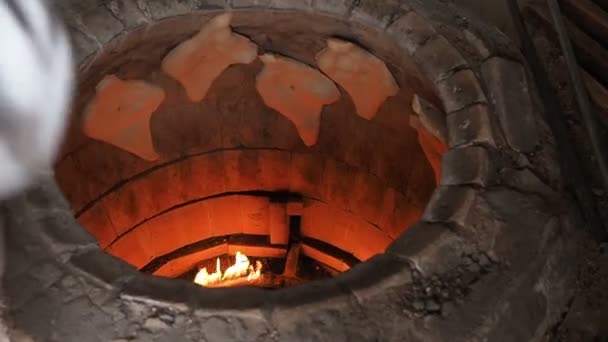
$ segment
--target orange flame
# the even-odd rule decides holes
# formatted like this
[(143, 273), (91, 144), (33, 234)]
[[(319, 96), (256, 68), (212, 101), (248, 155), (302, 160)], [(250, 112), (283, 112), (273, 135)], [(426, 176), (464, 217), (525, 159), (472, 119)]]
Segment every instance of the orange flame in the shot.
[(226, 271), (222, 273), (220, 266), (220, 258), (218, 257), (216, 261), (216, 268), (214, 273), (209, 274), (206, 268), (202, 268), (197, 274), (194, 280), (195, 283), (204, 286), (221, 286), (222, 283), (230, 280), (234, 280), (242, 278), (246, 278), (248, 282), (260, 278), (262, 269), (262, 264), (260, 261), (256, 261), (255, 268), (250, 262), (247, 256), (239, 251), (237, 251), (234, 264), (227, 268)]

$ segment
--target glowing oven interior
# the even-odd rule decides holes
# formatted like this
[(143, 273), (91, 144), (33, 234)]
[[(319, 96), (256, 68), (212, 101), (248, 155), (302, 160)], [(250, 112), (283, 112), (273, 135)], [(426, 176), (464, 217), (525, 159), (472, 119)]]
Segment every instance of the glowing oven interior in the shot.
[(381, 252), (421, 216), (439, 177), (441, 157), (446, 148), (445, 126), (428, 119), (441, 112), (436, 96), (399, 48), (363, 27), (347, 29), (358, 33), (350, 39), (334, 37), (330, 32), (345, 32), (345, 24), (333, 18), (315, 17), (313, 29), (308, 14), (282, 14), (261, 17), (237, 15), (195, 15), (169, 19), (119, 38), (82, 66), (77, 99), (68, 138), (56, 168), (57, 180), (73, 208), (78, 221), (95, 236), (101, 248), (147, 274), (193, 281), (207, 287), (250, 286), (277, 288), (333, 276)]

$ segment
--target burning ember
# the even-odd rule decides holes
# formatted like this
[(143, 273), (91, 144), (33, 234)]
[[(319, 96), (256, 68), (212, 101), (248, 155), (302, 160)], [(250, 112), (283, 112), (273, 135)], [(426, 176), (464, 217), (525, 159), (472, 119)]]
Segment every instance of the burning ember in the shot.
[(250, 282), (261, 277), (262, 265), (261, 261), (256, 261), (255, 268), (250, 262), (247, 256), (237, 250), (236, 259), (233, 265), (227, 268), (223, 274), (220, 265), (220, 258), (218, 257), (216, 261), (216, 269), (214, 273), (209, 274), (206, 268), (202, 268), (197, 274), (194, 281), (197, 284), (208, 287), (219, 287), (226, 286), (226, 282), (237, 280), (246, 280)]

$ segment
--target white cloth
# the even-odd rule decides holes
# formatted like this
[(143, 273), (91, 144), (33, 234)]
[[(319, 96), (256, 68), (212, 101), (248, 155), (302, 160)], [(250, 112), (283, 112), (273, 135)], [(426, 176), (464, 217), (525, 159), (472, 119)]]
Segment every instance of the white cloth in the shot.
[(41, 169), (48, 169), (52, 164), (62, 139), (71, 98), (73, 78), (73, 65), (69, 40), (63, 28), (51, 16), (43, 1), (37, 0), (0, 0), (0, 44), (2, 52), (0, 56), (0, 199), (23, 190), (35, 178), (35, 174)]

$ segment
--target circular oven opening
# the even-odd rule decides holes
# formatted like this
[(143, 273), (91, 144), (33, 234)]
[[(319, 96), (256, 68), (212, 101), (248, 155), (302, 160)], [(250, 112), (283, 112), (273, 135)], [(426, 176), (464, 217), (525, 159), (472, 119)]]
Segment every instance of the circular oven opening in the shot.
[[(82, 57), (103, 46), (104, 50), (82, 64), (80, 86), (69, 136), (56, 169), (56, 183), (46, 171), (30, 190), (2, 204), (2, 225), (6, 232), (5, 306), (12, 326), (38, 339), (115, 341), (122, 340), (371, 340), (469, 340), (483, 335), (492, 340), (519, 325), (517, 340), (532, 340), (558, 323), (572, 296), (578, 267), (572, 264), (586, 244), (572, 243), (573, 238), (583, 240), (578, 209), (561, 191), (562, 178), (554, 158), (557, 150), (544, 126), (525, 64), (509, 44), (438, 2), (423, 3), (403, 1), (148, 1), (67, 3), (77, 50)], [(225, 59), (206, 57), (215, 72), (199, 74), (181, 52), (164, 68), (163, 60), (223, 11), (184, 15), (149, 24), (164, 17), (210, 8), (211, 3), (238, 9), (228, 21), (233, 31), (246, 38), (232, 48), (207, 47), (207, 51), (224, 52)], [(361, 67), (354, 56), (386, 67), (399, 89), (394, 95), (381, 97), (376, 112), (361, 111), (357, 104), (384, 84), (390, 92), (390, 82), (378, 77), (355, 96), (356, 90), (316, 58), (329, 46), (332, 38), (334, 51), (352, 56), (340, 66)], [(238, 287), (220, 290), (194, 285), (195, 275), (205, 266), (210, 278), (220, 257), (221, 278), (235, 262), (239, 251), (239, 265), (253, 266), (253, 271), (222, 285)], [(439, 106), (429, 87), (404, 54), (410, 55), (433, 83), (445, 108), (450, 150), (443, 157), (440, 185), (426, 204), (437, 177), (442, 144)], [(331, 258), (349, 265), (343, 251), (361, 263), (344, 272), (330, 265)], [(220, 47), (234, 40), (224, 24), (224, 31), (209, 30)], [(258, 260), (266, 282), (250, 283), (249, 274), (256, 276)], [(200, 79), (212, 75), (209, 87), (199, 100)], [(284, 276), (290, 260), (297, 260), (295, 277)], [(263, 76), (267, 64), (274, 64), (276, 77)], [(270, 291), (264, 290), (308, 281), (305, 285)], [(198, 52), (199, 39), (182, 49)], [(290, 94), (307, 88), (307, 97)], [(227, 60), (244, 61), (219, 68)], [(426, 206), (421, 220), (409, 228)], [(163, 267), (175, 273), (161, 275)], [(255, 54), (246, 49), (255, 43)]]
[(102, 51), (81, 66), (77, 96), (68, 137), (56, 168), (56, 179), (71, 205), (77, 219), (97, 240), (100, 248), (148, 274), (169, 278), (182, 278), (209, 287), (259, 286), (265, 288), (278, 288), (331, 277), (377, 255), (419, 219), (439, 179), (441, 155), (445, 152), (445, 118), (429, 85), (402, 50), (370, 28), (322, 16), (300, 13), (251, 12), (199, 13), (170, 18), (112, 40)]

